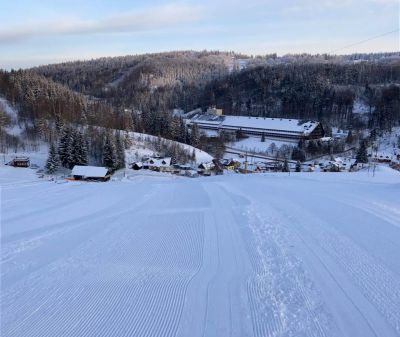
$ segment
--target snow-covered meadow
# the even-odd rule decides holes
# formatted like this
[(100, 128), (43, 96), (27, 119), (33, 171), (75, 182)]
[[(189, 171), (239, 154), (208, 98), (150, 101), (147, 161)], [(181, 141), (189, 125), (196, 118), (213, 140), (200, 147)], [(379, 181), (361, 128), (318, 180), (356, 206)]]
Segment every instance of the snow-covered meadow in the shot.
[(33, 170), (1, 166), (0, 170), (1, 202), (1, 336), (13, 337), (80, 336), (192, 336), (297, 336), (316, 336), (387, 337), (400, 336), (400, 174), (387, 168), (379, 168), (373, 177), (366, 172), (336, 174), (322, 173), (231, 175), (194, 179), (160, 175), (149, 176), (142, 174), (105, 183), (51, 182), (37, 178)]

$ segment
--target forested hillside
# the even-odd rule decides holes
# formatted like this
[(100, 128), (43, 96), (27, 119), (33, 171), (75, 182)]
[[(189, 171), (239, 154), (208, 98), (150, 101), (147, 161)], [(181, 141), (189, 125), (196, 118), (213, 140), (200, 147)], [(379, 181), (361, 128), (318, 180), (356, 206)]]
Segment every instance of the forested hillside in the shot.
[[(7, 72), (0, 70), (0, 94), (12, 104), (18, 113), (18, 123), (24, 127), (26, 137), (48, 141), (59, 140), (69, 127), (79, 130), (88, 143), (89, 151), (95, 156), (95, 149), (102, 147), (107, 133), (95, 134), (87, 126), (140, 132), (155, 135), (200, 147), (220, 155), (223, 151), (224, 138), (211, 141), (202, 139), (196, 130), (189, 134), (182, 118), (172, 113), (175, 108), (186, 112), (199, 107), (205, 109), (210, 106), (222, 108), (225, 114), (321, 120), (328, 131), (333, 125), (342, 129), (365, 130), (389, 130), (400, 123), (400, 58), (398, 53), (362, 54), (343, 56), (321, 55), (287, 55), (279, 58), (275, 54), (253, 57), (228, 52), (208, 51), (199, 52), (183, 51), (163, 53), (104, 58), (43, 66), (31, 69)], [(7, 123), (7, 116), (0, 111), (2, 127)], [(9, 136), (2, 130), (2, 139), (11, 142)]]
[(230, 75), (212, 82), (206, 87), (201, 105), (213, 105), (223, 108), (225, 114), (296, 118), (301, 119), (318, 119), (330, 124), (347, 128), (361, 126), (353, 113), (354, 103), (358, 101), (367, 106), (370, 112), (369, 125), (387, 129), (399, 123), (400, 119), (400, 94), (399, 90), (400, 74), (400, 63), (368, 63), (346, 64), (324, 63), (301, 63), (299, 64), (287, 64), (271, 66), (261, 66)]
[(31, 71), (24, 71), (20, 70), (10, 72), (0, 71), (0, 94), (6, 98), (18, 111), (18, 120), (27, 128), (33, 128), (38, 132), (45, 132), (53, 123), (59, 126), (65, 123), (74, 123), (82, 125), (117, 126), (116, 116), (112, 107), (108, 104), (104, 102), (89, 99), (79, 93), (72, 90), (65, 86), (46, 78)]
[[(218, 52), (196, 52), (187, 51), (101, 59), (83, 62), (75, 62), (39, 67), (32, 70), (67, 86), (73, 90), (105, 100), (118, 110), (128, 108), (141, 113), (141, 118), (133, 117), (138, 129), (156, 134), (165, 127), (165, 121), (173, 108), (180, 108), (187, 111), (200, 107), (205, 108), (212, 105), (223, 108), (225, 114), (319, 119), (330, 125), (355, 128), (367, 127), (388, 128), (399, 123), (399, 105), (400, 59), (398, 53), (366, 54), (357, 54), (345, 56), (311, 55), (287, 55), (279, 58), (275, 54), (256, 57)], [(369, 111), (368, 121), (353, 114), (353, 108), (356, 103), (364, 105)]]
[[(37, 73), (43, 75), (84, 94), (106, 99), (116, 106), (123, 105), (133, 105), (139, 109), (151, 109), (168, 108), (185, 104), (197, 104), (199, 97), (192, 97), (193, 93), (199, 94), (199, 89), (212, 80), (228, 74), (228, 67), (232, 61), (232, 55), (228, 53), (212, 52), (177, 52), (108, 58), (101, 58), (96, 60), (72, 62), (54, 65), (44, 66), (32, 69)], [(156, 103), (153, 97), (159, 98)]]

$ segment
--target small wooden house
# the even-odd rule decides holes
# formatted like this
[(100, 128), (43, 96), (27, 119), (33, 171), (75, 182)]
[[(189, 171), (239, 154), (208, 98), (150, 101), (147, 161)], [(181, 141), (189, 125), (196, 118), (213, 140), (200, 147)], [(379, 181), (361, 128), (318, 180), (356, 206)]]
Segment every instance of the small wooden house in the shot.
[(200, 164), (199, 163), (197, 172), (200, 174), (208, 176), (211, 175), (211, 171), (213, 170), (215, 165), (211, 162), (204, 162)]
[(223, 165), (225, 169), (232, 170), (238, 169), (240, 167), (241, 163), (232, 159), (224, 159), (222, 162)]
[(104, 167), (86, 166), (75, 165), (73, 169), (72, 170), (72, 175), (75, 181), (76, 180), (80, 180), (99, 181), (107, 181), (109, 180), (111, 176), (108, 169)]
[(383, 163), (390, 163), (392, 159), (392, 155), (388, 153), (377, 153), (372, 155), (372, 160), (376, 162)]
[(135, 163), (131, 164), (131, 168), (134, 170), (141, 170), (143, 167), (143, 163), (141, 162), (133, 162)]
[(15, 167), (23, 167), (25, 168), (30, 166), (30, 161), (29, 157), (16, 157), (8, 163), (6, 164)]

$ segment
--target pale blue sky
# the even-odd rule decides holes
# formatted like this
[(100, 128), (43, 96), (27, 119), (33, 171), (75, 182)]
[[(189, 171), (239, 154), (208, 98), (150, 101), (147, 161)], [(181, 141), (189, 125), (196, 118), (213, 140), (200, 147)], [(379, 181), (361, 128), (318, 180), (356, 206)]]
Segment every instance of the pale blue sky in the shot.
[(399, 31), (349, 48), (341, 48), (349, 45), (399, 28), (399, 0), (205, 0), (201, 1), (187, 0), (176, 1), (158, 0), (139, 1), (131, 0), (0, 0), (0, 68), (10, 69), (70, 60), (151, 52), (193, 49), (197, 50), (208, 49), (231, 50), (249, 54), (284, 53), (324, 53), (340, 49), (339, 54), (358, 52), (399, 51)]

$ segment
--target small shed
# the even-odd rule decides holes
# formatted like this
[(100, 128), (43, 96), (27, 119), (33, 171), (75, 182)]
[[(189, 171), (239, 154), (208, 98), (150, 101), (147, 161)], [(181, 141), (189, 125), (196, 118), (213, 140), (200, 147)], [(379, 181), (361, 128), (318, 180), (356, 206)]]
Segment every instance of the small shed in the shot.
[(16, 157), (8, 163), (6, 164), (15, 167), (23, 167), (25, 168), (30, 166), (30, 161), (29, 157)]
[(372, 155), (372, 160), (381, 163), (390, 163), (392, 159), (392, 155), (389, 153), (376, 153)]
[(143, 163), (141, 162), (133, 162), (135, 163), (131, 164), (131, 168), (134, 170), (141, 170), (143, 167)]
[(110, 174), (108, 169), (104, 167), (89, 166), (85, 166), (75, 165), (73, 169), (72, 170), (72, 175), (75, 181), (76, 180), (83, 180), (102, 181), (106, 181), (110, 179)]
[(200, 174), (209, 176), (210, 174), (211, 176), (211, 170), (213, 170), (215, 166), (212, 162), (204, 162), (200, 164), (199, 163), (197, 172)]

